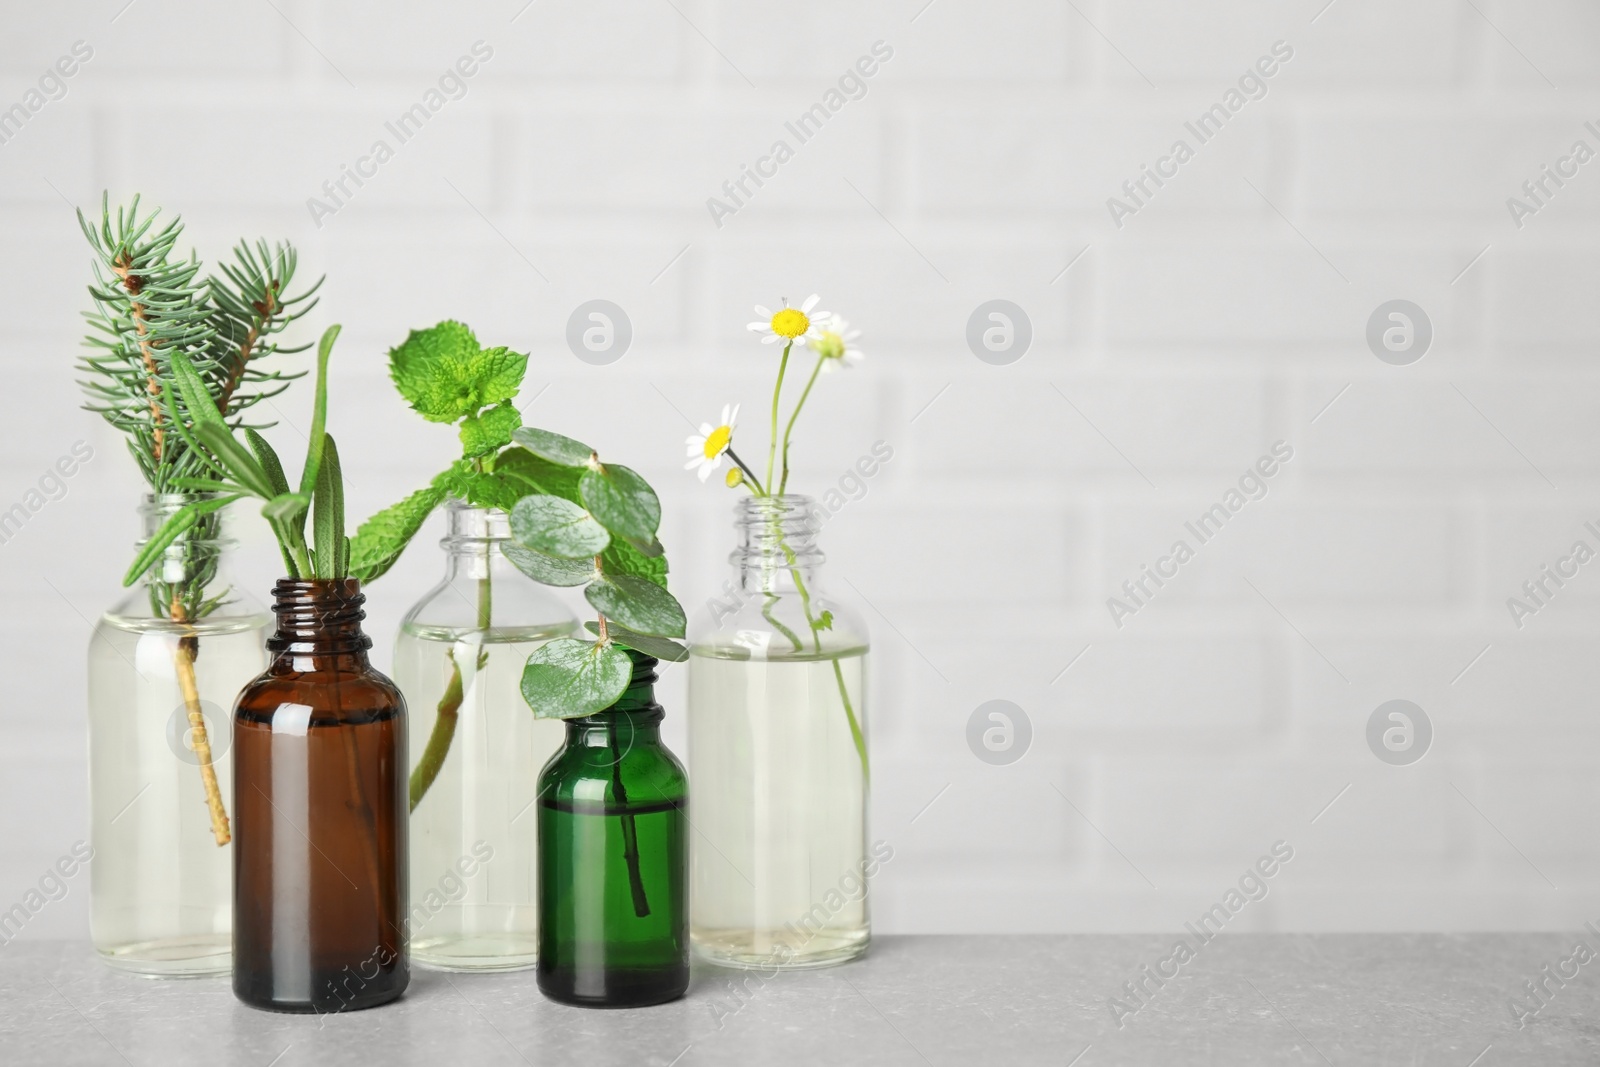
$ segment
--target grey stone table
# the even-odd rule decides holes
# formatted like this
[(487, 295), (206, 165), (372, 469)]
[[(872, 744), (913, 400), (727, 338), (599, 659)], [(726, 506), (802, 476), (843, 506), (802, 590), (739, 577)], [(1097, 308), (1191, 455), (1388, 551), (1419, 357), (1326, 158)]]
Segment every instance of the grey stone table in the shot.
[[(111, 972), (80, 942), (17, 942), (0, 949), (0, 1065), (47, 1065), (399, 1067), (410, 1064), (677, 1067), (718, 1064), (914, 1067), (961, 1064), (1097, 1067), (1108, 1064), (1421, 1064), (1466, 1067), (1600, 1063), (1600, 962), (1571, 962), (1575, 937), (1563, 935), (1226, 935), (1200, 948), (1172, 978), (1156, 985), (1172, 936), (882, 937), (868, 958), (846, 967), (771, 977), (698, 966), (688, 997), (673, 1004), (632, 1011), (596, 1011), (559, 1006), (539, 996), (532, 973), (469, 977), (418, 970), (404, 999), (382, 1008), (321, 1018), (260, 1013), (236, 1003), (226, 980), (150, 981)], [(1523, 982), (1543, 982), (1543, 999), (1535, 999)], [(1124, 987), (1142, 980), (1140, 997)]]

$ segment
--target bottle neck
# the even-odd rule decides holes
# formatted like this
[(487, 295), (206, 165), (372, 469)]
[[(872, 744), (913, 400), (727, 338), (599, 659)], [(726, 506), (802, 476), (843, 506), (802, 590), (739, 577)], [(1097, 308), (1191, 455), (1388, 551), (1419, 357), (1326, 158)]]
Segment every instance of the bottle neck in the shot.
[(439, 542), (446, 553), (446, 580), (496, 578), (515, 570), (500, 548), (510, 539), (509, 515), (500, 509), (472, 506), (460, 501), (451, 501), (446, 508), (448, 526), (446, 537)]
[(659, 726), (664, 717), (664, 710), (654, 700), (653, 685), (658, 680), (656, 659), (630, 649), (626, 650), (633, 664), (633, 675), (626, 690), (611, 707), (592, 715), (567, 720), (566, 744), (589, 747), (622, 746), (638, 743), (652, 744), (660, 741)]
[(284, 578), (275, 583), (272, 609), (277, 621), (276, 630), (267, 642), (268, 651), (281, 654), (347, 657), (364, 666), (372, 641), (362, 630), (364, 596), (358, 579), (309, 580)]
[(812, 498), (798, 493), (771, 497), (748, 497), (740, 500), (735, 509), (736, 548), (729, 558), (741, 589), (778, 594), (797, 589), (797, 579), (813, 591), (825, 556), (816, 542), (820, 524)]
[[(229, 584), (225, 572), (226, 556), (238, 543), (226, 535), (226, 516), (229, 508), (225, 507), (204, 515), (165, 549), (140, 579), (149, 592), (152, 608), (158, 615), (178, 621), (192, 622), (220, 607), (215, 594), (225, 595)], [(147, 494), (142, 498), (139, 510), (141, 529), (140, 548), (151, 540), (169, 520), (187, 506), (214, 498), (214, 493), (175, 493), (171, 494)]]

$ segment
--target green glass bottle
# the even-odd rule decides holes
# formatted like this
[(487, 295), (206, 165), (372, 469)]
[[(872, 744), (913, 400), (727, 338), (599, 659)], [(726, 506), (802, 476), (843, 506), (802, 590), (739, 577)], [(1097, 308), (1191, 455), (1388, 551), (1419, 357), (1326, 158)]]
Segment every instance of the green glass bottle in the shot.
[(552, 999), (581, 1006), (634, 1007), (677, 999), (689, 983), (687, 779), (682, 764), (661, 742), (659, 725), (665, 714), (653, 698), (656, 659), (629, 650), (635, 669), (628, 689), (612, 707), (593, 715), (567, 721), (565, 745), (545, 765), (539, 781), (538, 840), (539, 947), (537, 977), (540, 990)]

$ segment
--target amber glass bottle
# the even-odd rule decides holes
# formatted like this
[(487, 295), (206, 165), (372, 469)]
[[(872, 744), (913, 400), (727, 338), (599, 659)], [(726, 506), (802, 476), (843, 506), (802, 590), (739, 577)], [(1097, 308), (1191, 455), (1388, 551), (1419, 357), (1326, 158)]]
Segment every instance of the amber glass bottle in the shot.
[(404, 924), (407, 896), (406, 712), (399, 689), (369, 665), (359, 582), (352, 579), (321, 581), (283, 579), (274, 587), (276, 631), (267, 643), (271, 664), (238, 697), (234, 719), (234, 992), (253, 1007), (290, 1012), (334, 1012), (375, 1006), (400, 996), (410, 978)]

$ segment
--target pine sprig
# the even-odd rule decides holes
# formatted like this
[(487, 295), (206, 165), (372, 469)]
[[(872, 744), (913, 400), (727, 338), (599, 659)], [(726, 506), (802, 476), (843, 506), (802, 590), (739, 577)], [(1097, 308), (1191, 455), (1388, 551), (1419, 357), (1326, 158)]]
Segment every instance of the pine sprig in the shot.
[[(177, 251), (184, 225), (178, 216), (162, 221), (160, 209), (141, 215), (139, 196), (113, 212), (105, 195), (99, 221), (93, 224), (80, 210), (78, 220), (94, 254), (86, 353), (77, 364), (87, 407), (125, 435), (127, 447), (154, 494), (194, 493), (217, 473), (209, 455), (194, 446), (192, 425), (174, 425), (169, 393), (176, 384), (172, 356), (179, 353), (193, 369), (206, 396), (229, 428), (270, 425), (246, 422), (248, 409), (279, 394), (301, 374), (266, 368), (262, 361), (303, 351), (310, 345), (281, 345), (282, 332), (314, 307), (321, 279), (302, 292), (291, 292), (298, 257), (288, 243), (240, 242), (217, 274), (205, 275), (198, 257)], [(151, 605), (161, 616), (192, 620), (212, 611), (222, 599), (205, 593), (215, 574), (214, 550), (203, 544), (220, 536), (221, 511), (203, 513), (168, 551), (169, 560), (182, 565), (151, 570)], [(182, 575), (168, 583), (167, 573)]]

